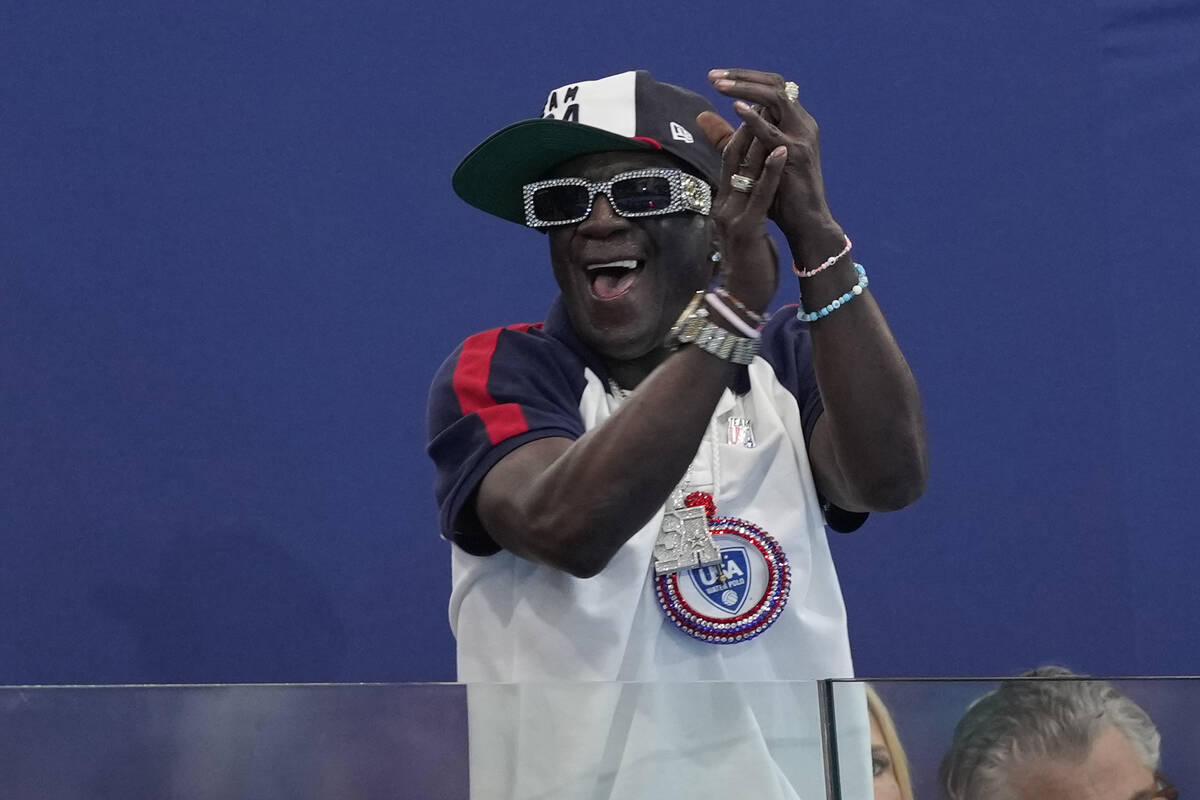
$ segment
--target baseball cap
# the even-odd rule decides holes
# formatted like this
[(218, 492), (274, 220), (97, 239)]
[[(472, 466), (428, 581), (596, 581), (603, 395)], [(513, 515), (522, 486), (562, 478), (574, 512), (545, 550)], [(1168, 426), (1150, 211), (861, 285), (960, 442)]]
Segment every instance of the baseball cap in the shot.
[(453, 190), (469, 204), (499, 217), (524, 224), (523, 185), (544, 177), (555, 166), (582, 154), (615, 151), (663, 151), (677, 158), (715, 187), (720, 177), (721, 154), (710, 144), (696, 124), (696, 115), (705, 110), (715, 111), (710, 102), (695, 92), (654, 79), (648, 71), (637, 70), (589, 81), (568, 84), (550, 92), (539, 118), (522, 120), (491, 135), (464, 157), (452, 176)]

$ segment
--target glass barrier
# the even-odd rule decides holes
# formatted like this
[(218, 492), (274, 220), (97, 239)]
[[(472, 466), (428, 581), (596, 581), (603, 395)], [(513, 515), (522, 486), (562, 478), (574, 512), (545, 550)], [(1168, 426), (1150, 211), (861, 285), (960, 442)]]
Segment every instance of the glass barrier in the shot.
[(248, 798), (353, 798), (621, 800), (628, 798), (743, 798), (791, 800), (826, 797), (827, 742), (822, 740), (824, 706), (816, 683), (628, 683), (497, 685), (370, 685), (0, 688), (0, 780), (5, 798), (170, 798), (174, 800)]
[(0, 688), (0, 796), (22, 800), (152, 800), (229, 800), (233, 798), (419, 798), (445, 800), (468, 797), (466, 687), (451, 684), (364, 685)]
[[(0, 688), (0, 797), (27, 799), (168, 798), (172, 800), (350, 798), (418, 798), (422, 800), (614, 800), (692, 798), (899, 800), (1071, 798), (1070, 784), (1040, 785), (1037, 765), (1057, 764), (1059, 781), (1092, 779), (1107, 787), (1113, 800), (1170, 800), (1200, 785), (1200, 679), (912, 680), (755, 683), (561, 684), (438, 684)], [(937, 776), (945, 758), (955, 786), (973, 786), (975, 794), (947, 795)], [(1116, 720), (1110, 733), (1104, 724), (1073, 732), (1071, 720), (1094, 721)]]
[[(873, 797), (877, 800), (970, 800), (1091, 797), (1118, 800), (1168, 800), (1195, 795), (1200, 781), (1200, 678), (1127, 678), (1103, 680), (1050, 673), (1041, 677), (983, 680), (883, 680), (867, 682), (836, 681), (826, 684), (827, 714), (838, 735), (831, 737), (831, 797), (855, 800)], [(864, 793), (855, 776), (865, 756), (861, 748), (847, 750), (840, 728), (862, 729), (864, 718), (869, 726), (874, 791)]]

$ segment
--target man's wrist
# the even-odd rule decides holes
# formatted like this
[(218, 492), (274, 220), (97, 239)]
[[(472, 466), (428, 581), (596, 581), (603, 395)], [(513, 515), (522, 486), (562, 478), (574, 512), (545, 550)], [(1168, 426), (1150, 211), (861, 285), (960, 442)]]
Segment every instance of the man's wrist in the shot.
[[(705, 302), (707, 296), (702, 292), (697, 292), (692, 301), (669, 331), (665, 343), (668, 348), (675, 349), (683, 345), (693, 344), (700, 349), (723, 360), (738, 364), (749, 364), (758, 352), (760, 343), (757, 332), (744, 322), (737, 323), (719, 311), (713, 318)], [(745, 335), (737, 328), (745, 327), (750, 335)], [(714, 305), (718, 307), (722, 302), (718, 299)]]
[(794, 263), (801, 269), (809, 269), (841, 251), (845, 245), (845, 233), (840, 225), (830, 217), (799, 226), (787, 234), (787, 239)]
[(740, 281), (734, 276), (726, 276), (721, 285), (727, 292), (737, 298), (742, 306), (757, 315), (762, 315), (770, 304), (774, 294), (774, 287), (765, 287), (759, 283)]

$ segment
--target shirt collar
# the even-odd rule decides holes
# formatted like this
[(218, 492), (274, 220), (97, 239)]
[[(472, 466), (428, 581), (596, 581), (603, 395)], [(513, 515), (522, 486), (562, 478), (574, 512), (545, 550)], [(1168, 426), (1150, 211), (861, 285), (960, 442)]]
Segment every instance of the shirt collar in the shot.
[(604, 384), (608, 386), (609, 378), (608, 373), (600, 357), (579, 339), (572, 326), (561, 295), (555, 298), (547, 314), (543, 329), (545, 333), (567, 345), (573, 352), (577, 354), (587, 367), (597, 375)]

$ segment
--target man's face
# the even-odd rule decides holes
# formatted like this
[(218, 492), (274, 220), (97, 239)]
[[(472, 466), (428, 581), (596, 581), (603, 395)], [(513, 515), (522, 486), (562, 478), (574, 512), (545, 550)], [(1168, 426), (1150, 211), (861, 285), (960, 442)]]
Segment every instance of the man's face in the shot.
[[(555, 278), (561, 290), (572, 326), (583, 341), (609, 362), (637, 360), (660, 350), (667, 331), (695, 292), (706, 287), (713, 271), (710, 218), (690, 212), (627, 219), (616, 214), (603, 194), (596, 195), (588, 218), (576, 224), (549, 228), (550, 252)], [(579, 177), (596, 182), (628, 170), (651, 167), (679, 167), (669, 156), (657, 153), (604, 153), (579, 156), (556, 169), (551, 177)]]
[(1049, 797), (1058, 800), (1150, 800), (1158, 797), (1153, 772), (1142, 764), (1129, 740), (1113, 726), (1106, 726), (1096, 739), (1086, 759), (1081, 762), (1045, 759), (1039, 759), (1014, 766), (1008, 777), (1016, 800), (1042, 800)]

